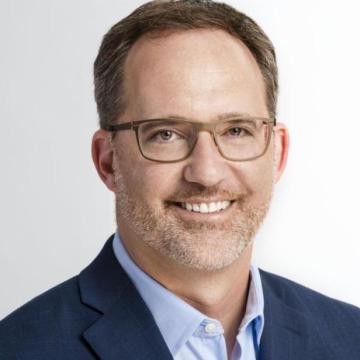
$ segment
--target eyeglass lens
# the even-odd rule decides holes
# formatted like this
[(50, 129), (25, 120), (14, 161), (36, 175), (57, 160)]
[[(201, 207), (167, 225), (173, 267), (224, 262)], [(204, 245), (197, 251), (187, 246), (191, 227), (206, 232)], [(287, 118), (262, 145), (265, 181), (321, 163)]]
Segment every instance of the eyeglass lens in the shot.
[[(196, 125), (192, 123), (173, 120), (156, 120), (141, 124), (138, 129), (139, 143), (143, 154), (150, 159), (162, 161), (175, 161), (187, 157), (194, 147), (197, 137), (198, 131)], [(214, 130), (215, 134), (216, 142), (222, 153), (226, 158), (237, 160), (244, 160), (256, 157), (262, 154), (266, 147), (269, 134), (268, 125), (261, 119), (253, 119), (249, 120), (239, 119), (234, 119), (217, 123)]]

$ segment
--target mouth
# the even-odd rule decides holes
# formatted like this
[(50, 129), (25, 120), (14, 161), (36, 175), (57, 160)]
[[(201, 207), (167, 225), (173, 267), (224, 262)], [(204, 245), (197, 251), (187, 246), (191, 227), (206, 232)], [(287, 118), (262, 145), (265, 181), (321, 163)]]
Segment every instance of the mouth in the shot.
[(190, 213), (211, 214), (217, 214), (225, 211), (231, 207), (236, 200), (218, 200), (220, 201), (204, 202), (169, 202), (169, 205), (175, 206), (185, 211)]

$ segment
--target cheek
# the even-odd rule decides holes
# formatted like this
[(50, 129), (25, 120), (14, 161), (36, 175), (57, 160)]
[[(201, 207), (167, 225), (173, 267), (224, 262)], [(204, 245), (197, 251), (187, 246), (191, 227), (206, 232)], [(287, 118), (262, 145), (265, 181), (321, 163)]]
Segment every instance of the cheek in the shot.
[(243, 168), (241, 172), (241, 180), (252, 200), (257, 203), (264, 201), (264, 199), (268, 198), (271, 194), (273, 186), (273, 163), (271, 158), (264, 157), (248, 163), (246, 164), (246, 168)]
[(151, 202), (162, 202), (167, 199), (168, 199), (169, 195), (173, 193), (179, 183), (179, 172), (165, 164), (163, 164), (147, 161), (145, 159), (132, 166), (133, 170), (130, 179), (130, 185), (132, 188), (136, 187), (135, 192), (145, 199), (151, 200)]

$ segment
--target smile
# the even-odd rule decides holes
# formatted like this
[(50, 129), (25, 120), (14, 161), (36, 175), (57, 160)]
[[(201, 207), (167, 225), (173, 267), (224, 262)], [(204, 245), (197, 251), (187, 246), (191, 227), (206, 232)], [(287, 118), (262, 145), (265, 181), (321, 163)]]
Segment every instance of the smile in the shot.
[(207, 213), (213, 213), (218, 212), (222, 210), (225, 210), (231, 206), (231, 205), (234, 201), (225, 200), (223, 201), (219, 201), (207, 203), (204, 202), (200, 203), (177, 202), (175, 204), (180, 207), (190, 212)]

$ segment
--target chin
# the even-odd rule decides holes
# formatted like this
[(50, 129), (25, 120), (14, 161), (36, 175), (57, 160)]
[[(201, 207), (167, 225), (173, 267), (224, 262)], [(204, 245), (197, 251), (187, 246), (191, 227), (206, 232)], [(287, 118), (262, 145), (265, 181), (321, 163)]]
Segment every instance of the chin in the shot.
[[(204, 271), (215, 271), (223, 269), (229, 266), (242, 257), (244, 253), (248, 248), (252, 241), (250, 237), (245, 239), (233, 236), (230, 238), (221, 232), (215, 236), (207, 236), (202, 233), (197, 235), (193, 234), (189, 236), (183, 236), (179, 238), (174, 234), (172, 234), (172, 239), (161, 244), (159, 242), (148, 244), (153, 247), (163, 255), (161, 256), (168, 257), (173, 262), (190, 269)], [(227, 238), (227, 242), (223, 240)]]

